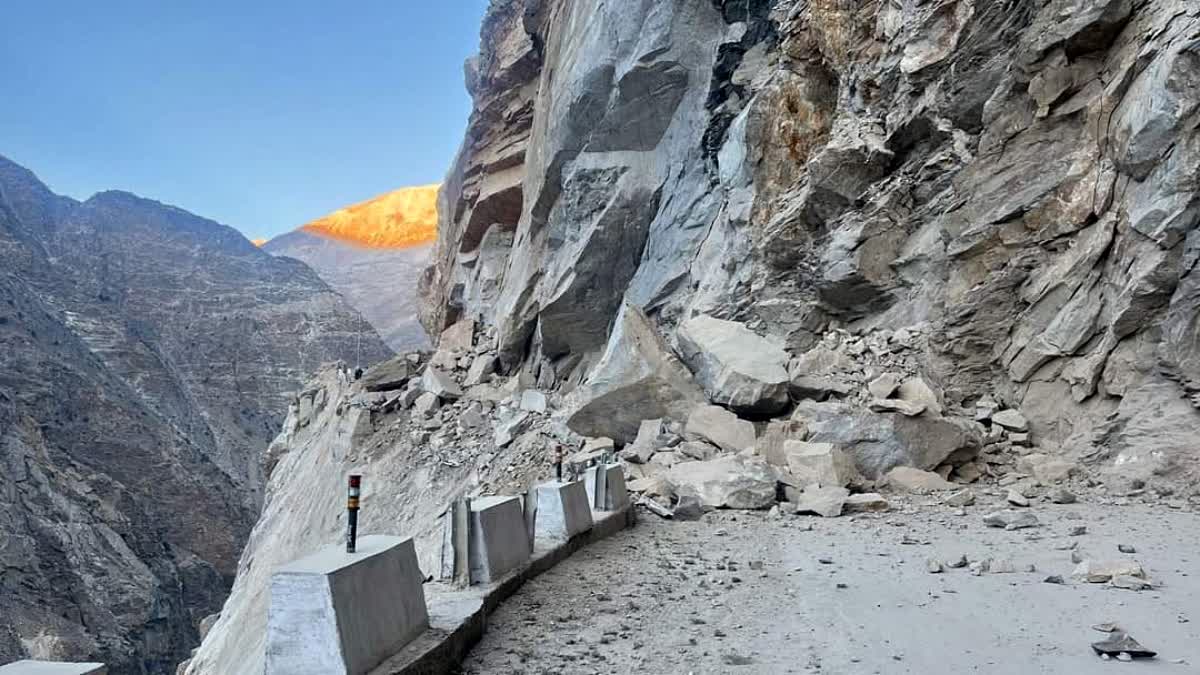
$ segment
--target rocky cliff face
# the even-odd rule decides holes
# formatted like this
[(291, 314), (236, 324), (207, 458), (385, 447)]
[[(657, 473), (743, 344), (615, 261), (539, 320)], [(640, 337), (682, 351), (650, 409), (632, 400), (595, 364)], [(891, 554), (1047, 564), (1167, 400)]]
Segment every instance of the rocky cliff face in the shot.
[(389, 347), (398, 352), (429, 347), (430, 342), (418, 320), (417, 282), (429, 260), (432, 243), (402, 248), (369, 248), (344, 241), (299, 230), (276, 237), (263, 245), (262, 249), (273, 255), (294, 258), (303, 262), (315, 271), (369, 321)]
[(238, 555), (262, 503), (264, 451), (306, 373), (331, 360), (353, 357), (361, 333), (364, 359), (373, 362), (390, 354), (369, 326), (303, 264), (261, 253), (235, 231), (177, 209), (123, 193), (102, 193), (82, 203), (54, 195), (28, 171), (0, 157), (0, 463), (0, 617), (0, 662), (23, 657), (102, 660), (116, 673), (168, 672), (196, 642), (196, 622), (219, 606), (232, 579)]
[(783, 344), (794, 359), (806, 354), (831, 328), (861, 335), (911, 326), (929, 337), (915, 365), (944, 395), (948, 410), (968, 409), (984, 394), (1024, 411), (1045, 446), (1148, 476), (1194, 469), (1197, 455), (1186, 438), (1200, 427), (1197, 242), (1200, 99), (1200, 9), (1184, 1), (1086, 0), (891, 2), (681, 0), (625, 3), (494, 1), (486, 21), (481, 55), (468, 66), (468, 84), (476, 103), (467, 138), (443, 194), (435, 262), (423, 281), (429, 297), (423, 318), (432, 334), (464, 315), (495, 326), (505, 368), (547, 367), (568, 383), (597, 378), (596, 357), (614, 344), (614, 316), (625, 301), (641, 310), (672, 345), (682, 322), (698, 314), (736, 321)]

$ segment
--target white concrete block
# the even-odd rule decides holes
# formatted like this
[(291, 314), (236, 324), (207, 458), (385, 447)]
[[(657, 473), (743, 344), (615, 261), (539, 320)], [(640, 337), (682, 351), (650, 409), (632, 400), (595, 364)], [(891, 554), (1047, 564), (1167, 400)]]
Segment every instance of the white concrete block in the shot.
[[(629, 505), (629, 498), (624, 478), (623, 470), (620, 464), (610, 464), (602, 467), (593, 467), (587, 470), (584, 481), (588, 495), (589, 502), (594, 510), (601, 511), (617, 511)], [(600, 500), (596, 496), (597, 476), (597, 471), (603, 471), (603, 493)]]
[(0, 667), (0, 675), (107, 675), (107, 667), (101, 663), (76, 663), (22, 660)]
[(567, 482), (549, 482), (537, 486), (537, 510), (536, 533), (537, 538), (565, 540), (590, 529), (593, 524), (587, 491), (583, 481)]
[(266, 675), (365, 675), (428, 628), (428, 613), (414, 545), (411, 539), (377, 535), (358, 538), (357, 553), (346, 553), (340, 544), (282, 567), (272, 576), (266, 650)]
[(470, 553), (470, 577), (472, 583), (489, 583), (498, 580), (530, 559), (531, 551), (520, 497), (480, 497), (471, 500)]

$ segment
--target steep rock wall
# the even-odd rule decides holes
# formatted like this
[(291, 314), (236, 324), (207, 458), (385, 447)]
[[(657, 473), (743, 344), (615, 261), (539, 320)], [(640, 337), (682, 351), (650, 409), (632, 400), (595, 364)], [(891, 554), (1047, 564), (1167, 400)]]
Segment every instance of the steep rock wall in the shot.
[[(432, 335), (464, 315), (494, 325), (504, 367), (554, 373), (566, 389), (589, 378), (623, 299), (641, 308), (668, 339), (682, 319), (701, 313), (743, 322), (802, 355), (826, 329), (922, 328), (931, 337), (920, 362), (956, 410), (989, 393), (1026, 412), (1043, 444), (1093, 460), (1109, 460), (1147, 475), (1195, 471), (1196, 453), (1183, 439), (1198, 429), (1196, 225), (1200, 200), (1196, 187), (1200, 9), (1183, 0), (1047, 0), (895, 2), (673, 0), (620, 2), (494, 1), (469, 79), (477, 110), (443, 197), (440, 232), (423, 317)], [(488, 219), (476, 208), (480, 185), (503, 179), (513, 200)], [(520, 154), (521, 186), (511, 183)]]

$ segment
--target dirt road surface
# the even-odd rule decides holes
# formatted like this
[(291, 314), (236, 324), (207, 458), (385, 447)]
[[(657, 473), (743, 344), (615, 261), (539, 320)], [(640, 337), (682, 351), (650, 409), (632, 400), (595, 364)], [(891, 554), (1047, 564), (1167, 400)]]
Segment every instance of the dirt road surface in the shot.
[[(696, 523), (664, 521), (643, 512), (636, 528), (581, 552), (524, 587), (490, 618), (487, 635), (463, 664), (462, 673), (664, 673), (1001, 674), (1005, 675), (1127, 673), (1200, 674), (1200, 515), (1159, 506), (1037, 503), (1027, 510), (1039, 517), (1039, 527), (1011, 531), (984, 526), (984, 515), (1005, 508), (1000, 491), (980, 494), (980, 504), (960, 511), (929, 497), (894, 498), (891, 512), (828, 519), (749, 512), (712, 512)], [(1101, 561), (1137, 560), (1155, 589), (1135, 591), (1072, 580), (1072, 556)], [(1098, 658), (1089, 645), (1108, 637), (1091, 626), (1114, 622), (1159, 656), (1129, 663)], [(972, 564), (989, 559), (991, 571), (947, 567), (942, 573), (930, 573), (930, 559), (946, 565), (965, 556)], [(1064, 585), (1045, 582), (1050, 575), (1062, 576)], [(1135, 553), (1120, 553), (1118, 545), (1133, 546)], [(1082, 525), (1086, 534), (1070, 534)]]

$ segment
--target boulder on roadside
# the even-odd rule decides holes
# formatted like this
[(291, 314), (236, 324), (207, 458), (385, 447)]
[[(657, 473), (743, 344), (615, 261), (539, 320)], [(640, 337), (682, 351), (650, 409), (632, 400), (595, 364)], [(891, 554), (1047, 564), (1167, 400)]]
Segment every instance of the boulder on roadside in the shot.
[(981, 438), (974, 422), (952, 417), (921, 416), (911, 417), (889, 413), (876, 413), (848, 403), (800, 401), (791, 419), (803, 421), (807, 426), (807, 441), (836, 443), (853, 459), (859, 472), (869, 479), (876, 479), (898, 465), (930, 470), (936, 468), (953, 454), (965, 461), (981, 446)]
[(456, 400), (462, 396), (462, 390), (449, 375), (437, 368), (430, 366), (425, 369), (421, 379), (421, 387), (424, 391), (434, 394), (440, 399), (448, 401)]
[(472, 350), (474, 340), (475, 322), (471, 319), (463, 319), (447, 328), (441, 333), (437, 345), (438, 349), (450, 352), (456, 351), (466, 353)]
[(974, 505), (976, 501), (975, 493), (968, 489), (964, 489), (953, 493), (945, 498), (943, 501), (948, 506), (960, 508)]
[(886, 399), (890, 398), (899, 386), (901, 381), (899, 376), (893, 373), (884, 373), (870, 382), (868, 385), (868, 389), (874, 399)]
[(673, 493), (670, 485), (666, 480), (661, 477), (649, 477), (632, 480), (627, 484), (627, 488), (631, 491), (651, 497), (670, 497)]
[(677, 446), (674, 450), (681, 455), (688, 458), (701, 461), (705, 461), (713, 458), (722, 453), (721, 449), (705, 441), (697, 440), (685, 441)]
[(890, 506), (889, 502), (881, 495), (877, 493), (863, 493), (859, 494), (851, 494), (845, 501), (845, 512), (849, 513), (872, 512), (883, 512), (889, 510)]
[(709, 461), (683, 462), (671, 468), (664, 477), (678, 496), (694, 496), (705, 506), (718, 508), (755, 509), (767, 508), (775, 503), (777, 478), (774, 471), (763, 460), (732, 455), (727, 455)]
[(1015, 530), (1035, 527), (1040, 524), (1036, 516), (1032, 513), (1028, 511), (1021, 511), (1005, 510), (992, 513), (984, 517), (983, 521), (988, 527), (999, 528), (1010, 530)]
[(828, 487), (813, 485), (809, 485), (797, 496), (797, 500), (792, 506), (792, 512), (798, 515), (805, 514), (814, 514), (824, 517), (837, 517), (842, 515), (846, 501), (849, 497), (849, 491), (842, 487)]
[(795, 375), (790, 379), (789, 392), (793, 399), (809, 399), (821, 401), (834, 397), (843, 398), (853, 391), (853, 385), (844, 379), (832, 376), (822, 375)]
[(783, 451), (786, 461), (786, 473), (780, 478), (785, 482), (798, 487), (813, 485), (844, 487), (850, 484), (858, 475), (852, 460), (836, 445), (829, 443), (810, 443), (802, 441), (785, 441)]
[(366, 371), (360, 381), (364, 389), (369, 392), (383, 392), (401, 389), (415, 376), (417, 369), (406, 357), (398, 356), (373, 366)]
[(754, 445), (755, 441), (755, 431), (752, 423), (741, 419), (734, 413), (718, 406), (710, 405), (700, 405), (693, 409), (686, 420), (684, 437), (693, 440), (698, 439), (708, 441), (729, 452), (738, 452)]
[(787, 419), (785, 420), (772, 420), (758, 439), (755, 447), (759, 450), (759, 454), (774, 466), (786, 467), (787, 463), (786, 456), (783, 451), (784, 443), (789, 440), (804, 441), (807, 437), (807, 425), (801, 420)]
[(1106, 583), (1119, 576), (1125, 576), (1145, 579), (1146, 575), (1141, 565), (1134, 560), (1124, 559), (1125, 560), (1102, 561), (1085, 560), (1076, 567), (1071, 576), (1077, 580), (1092, 583)]
[(788, 356), (780, 343), (761, 337), (741, 323), (719, 319), (705, 314), (685, 320), (680, 326), (677, 335), (680, 354), (712, 401), (744, 413), (768, 414), (778, 412), (787, 406), (789, 379), (787, 369)]
[(490, 381), (496, 370), (498, 360), (495, 355), (489, 354), (482, 354), (474, 357), (467, 371), (467, 374), (464, 380), (464, 385), (469, 387), (484, 384)]
[(431, 416), (440, 406), (440, 401), (437, 395), (430, 392), (424, 392), (417, 397), (414, 403), (413, 409), (417, 416), (424, 418)]
[(519, 408), (530, 412), (543, 413), (547, 411), (547, 402), (545, 394), (537, 390), (529, 389), (522, 392)]
[(898, 399), (921, 407), (930, 414), (936, 416), (942, 415), (943, 409), (940, 396), (934, 390), (923, 378), (917, 376), (905, 380), (900, 386), (896, 395)]
[(1010, 431), (1021, 433), (1028, 432), (1028, 421), (1022, 414), (1015, 410), (1007, 409), (994, 413), (991, 418), (992, 422)]
[(892, 412), (901, 414), (910, 417), (914, 417), (922, 414), (926, 411), (926, 407), (923, 403), (894, 399), (873, 399), (869, 405), (869, 409), (874, 412), (883, 413)]
[(605, 350), (588, 381), (574, 391), (563, 407), (568, 411), (567, 424), (572, 431), (587, 436), (609, 436), (626, 444), (636, 438), (642, 419), (665, 418), (683, 421), (694, 406), (708, 399), (686, 366), (675, 356), (656, 332), (644, 313), (635, 306), (625, 303), (618, 314)]
[(960, 486), (945, 480), (939, 474), (910, 467), (895, 467), (883, 477), (887, 485), (902, 491), (919, 494), (927, 494), (932, 492), (958, 490)]

